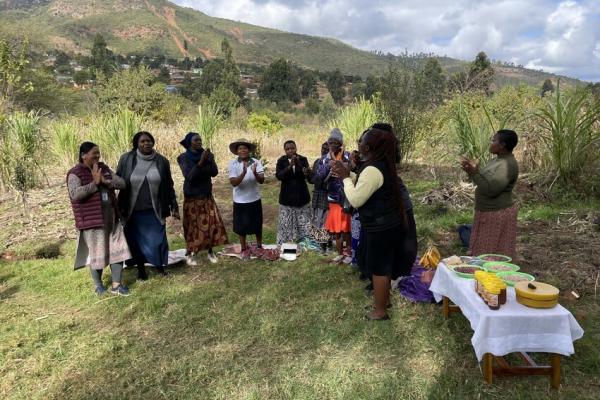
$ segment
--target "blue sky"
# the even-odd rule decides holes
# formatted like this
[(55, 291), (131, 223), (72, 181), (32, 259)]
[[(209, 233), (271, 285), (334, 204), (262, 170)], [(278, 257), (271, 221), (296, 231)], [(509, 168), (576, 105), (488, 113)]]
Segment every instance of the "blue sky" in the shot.
[(178, 5), (194, 8), (210, 15), (293, 32), (336, 38), (361, 49), (397, 53), (407, 50), (411, 52), (429, 52), (466, 60), (472, 60), (478, 51), (484, 50), (493, 60), (511, 61), (528, 67), (566, 75), (589, 81), (600, 81), (600, 0), (490, 0), (486, 1), (464, 0), (400, 0), (394, 1), (370, 0), (173, 0)]

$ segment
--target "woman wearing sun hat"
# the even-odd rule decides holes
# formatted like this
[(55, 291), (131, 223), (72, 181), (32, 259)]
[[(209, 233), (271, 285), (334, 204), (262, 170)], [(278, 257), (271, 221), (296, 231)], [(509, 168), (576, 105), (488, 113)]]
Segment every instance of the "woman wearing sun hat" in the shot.
[(256, 149), (256, 145), (245, 139), (240, 139), (230, 144), (229, 149), (237, 157), (228, 163), (229, 178), (230, 182), (233, 187), (233, 231), (239, 235), (242, 252), (248, 250), (246, 239), (247, 235), (256, 235), (257, 246), (262, 247), (262, 225), (263, 221), (261, 197), (259, 185), (264, 183), (264, 169), (260, 161), (251, 157), (251, 153)]

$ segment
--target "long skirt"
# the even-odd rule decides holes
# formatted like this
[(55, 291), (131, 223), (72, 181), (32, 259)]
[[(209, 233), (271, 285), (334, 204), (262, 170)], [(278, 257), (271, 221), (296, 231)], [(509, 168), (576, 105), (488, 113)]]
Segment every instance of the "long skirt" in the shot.
[(360, 244), (361, 234), (361, 225), (359, 215), (357, 211), (352, 215), (351, 222), (351, 238), (352, 260), (352, 265), (358, 266), (358, 249)]
[(262, 230), (263, 216), (261, 199), (251, 203), (233, 203), (233, 230), (236, 234), (244, 236), (253, 234), (258, 235), (262, 235)]
[(288, 242), (297, 242), (309, 236), (310, 226), (310, 213), (311, 211), (309, 203), (302, 207), (295, 207), (280, 205), (279, 208), (279, 215), (277, 237), (277, 243), (280, 244)]
[(183, 208), (183, 224), (184, 234), (188, 254), (197, 252), (228, 243), (227, 233), (216, 203), (212, 197), (202, 199), (198, 198), (185, 198)]
[(93, 269), (100, 270), (108, 265), (122, 262), (129, 259), (131, 255), (122, 227), (121, 223), (115, 223), (110, 231), (101, 228), (95, 229), (88, 229), (80, 231), (78, 241), (74, 269), (78, 269), (88, 265)]
[(329, 212), (325, 224), (325, 229), (331, 233), (351, 233), (351, 215), (344, 213), (342, 206), (336, 203), (330, 202), (329, 205)]
[(311, 222), (314, 227), (319, 228), (323, 228), (326, 220), (329, 209), (329, 203), (327, 197), (327, 191), (318, 190), (314, 190), (312, 198), (312, 211)]
[(360, 248), (358, 253), (359, 261), (362, 270), (366, 271), (368, 276), (374, 275), (379, 276), (387, 276), (392, 279), (396, 279), (400, 276), (405, 276), (410, 274), (410, 267), (413, 265), (407, 265), (406, 260), (407, 256), (404, 244), (406, 240), (406, 228), (401, 224), (400, 226), (377, 232), (370, 232), (364, 231), (364, 235), (361, 237)]
[(126, 263), (132, 265), (149, 264), (153, 266), (164, 266), (168, 264), (168, 245), (166, 233), (166, 228), (157, 217), (153, 209), (148, 210), (134, 211), (129, 218), (125, 227), (125, 233), (133, 258)]
[(515, 204), (511, 207), (496, 211), (475, 211), (473, 228), (470, 239), (470, 253), (475, 256), (483, 254), (501, 254), (516, 259), (516, 246), (518, 206)]

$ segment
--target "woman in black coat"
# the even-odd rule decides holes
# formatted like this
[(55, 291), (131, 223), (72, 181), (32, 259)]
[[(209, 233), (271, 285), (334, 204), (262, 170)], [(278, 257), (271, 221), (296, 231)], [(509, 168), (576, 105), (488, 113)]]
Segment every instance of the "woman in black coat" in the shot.
[(309, 235), (311, 209), (310, 208), (310, 196), (307, 184), (307, 177), (311, 174), (307, 158), (297, 154), (297, 149), (294, 141), (289, 140), (284, 143), (284, 149), (286, 154), (278, 159), (276, 167), (276, 178), (281, 181), (281, 186), (279, 198), (279, 217), (277, 237), (277, 243), (296, 242), (301, 240)]

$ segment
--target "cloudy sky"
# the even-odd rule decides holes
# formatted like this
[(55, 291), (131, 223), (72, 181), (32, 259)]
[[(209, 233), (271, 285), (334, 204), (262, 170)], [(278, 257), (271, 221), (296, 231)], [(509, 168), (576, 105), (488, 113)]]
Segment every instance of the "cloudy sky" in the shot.
[(600, 81), (600, 0), (497, 0), (487, 1), (465, 0), (321, 0), (174, 0), (176, 4), (194, 8), (210, 15), (293, 32), (336, 38), (361, 49), (382, 51), (397, 54), (407, 50), (411, 52), (428, 52), (471, 61), (479, 50), (483, 50), (494, 60), (510, 61), (528, 67), (567, 75), (585, 80)]

